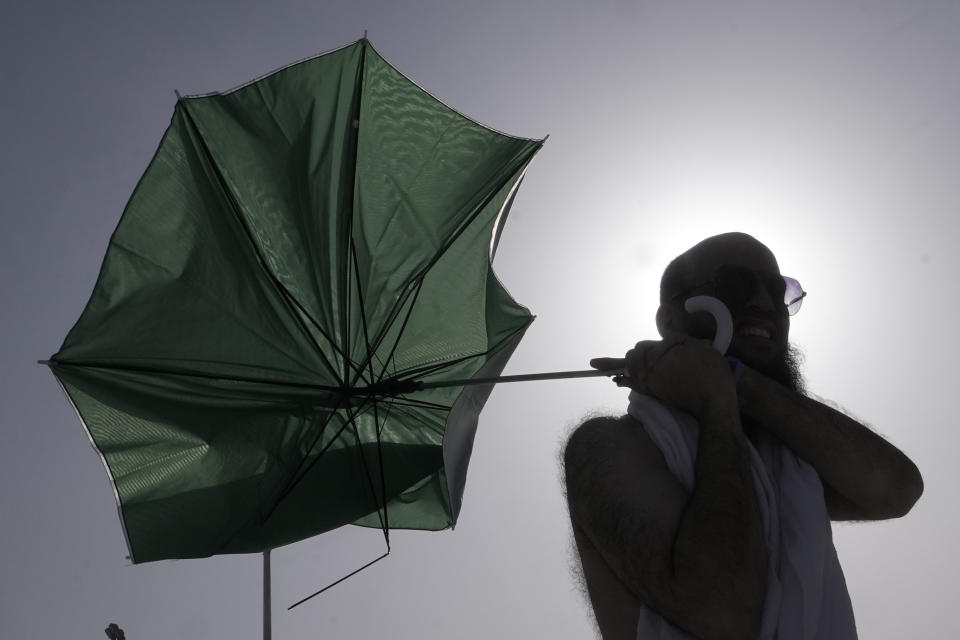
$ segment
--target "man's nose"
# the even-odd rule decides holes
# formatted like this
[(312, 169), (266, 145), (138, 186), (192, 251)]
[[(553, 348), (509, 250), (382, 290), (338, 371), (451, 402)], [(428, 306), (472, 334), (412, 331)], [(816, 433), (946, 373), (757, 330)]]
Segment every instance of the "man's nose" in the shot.
[(759, 275), (754, 274), (753, 280), (752, 292), (750, 296), (746, 301), (745, 308), (765, 312), (774, 311), (777, 309), (776, 302)]

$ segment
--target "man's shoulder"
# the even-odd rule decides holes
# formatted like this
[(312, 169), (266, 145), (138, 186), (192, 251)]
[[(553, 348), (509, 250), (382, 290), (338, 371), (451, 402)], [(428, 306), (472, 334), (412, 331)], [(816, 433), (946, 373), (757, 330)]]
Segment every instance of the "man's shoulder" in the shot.
[(623, 467), (622, 471), (647, 477), (671, 476), (662, 453), (647, 434), (641, 423), (629, 415), (616, 416), (604, 416), (592, 417), (581, 424), (570, 434), (564, 453), (564, 460), (568, 476), (586, 467), (601, 465), (609, 467)]
[(638, 446), (646, 449), (653, 444), (640, 422), (628, 414), (618, 416), (598, 416), (589, 418), (574, 429), (568, 439), (567, 446), (592, 448), (599, 446)]
[(564, 452), (564, 460), (567, 467), (586, 458), (594, 458), (598, 456), (604, 456), (606, 451), (611, 447), (622, 446), (632, 438), (629, 432), (630, 426), (628, 422), (629, 416), (595, 416), (586, 420), (573, 430), (567, 440)]
[(590, 417), (585, 420), (571, 433), (570, 440), (624, 437), (631, 426), (635, 427), (640, 425), (628, 415), (615, 416), (607, 415)]

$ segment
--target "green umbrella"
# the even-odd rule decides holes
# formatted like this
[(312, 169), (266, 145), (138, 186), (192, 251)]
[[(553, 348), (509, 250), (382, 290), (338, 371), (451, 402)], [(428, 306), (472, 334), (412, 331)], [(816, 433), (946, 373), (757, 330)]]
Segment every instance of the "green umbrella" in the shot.
[(113, 235), (90, 301), (58, 352), (47, 361), (75, 407), (112, 480), (132, 562), (263, 551), (345, 525), (438, 530), (457, 522), (478, 415), (494, 383), (533, 317), (500, 286), (490, 263), (515, 190), (542, 141), (508, 136), (474, 122), (437, 101), (383, 60), (365, 39), (344, 48), (290, 66), (229, 92), (181, 98), (155, 155), (136, 188)]

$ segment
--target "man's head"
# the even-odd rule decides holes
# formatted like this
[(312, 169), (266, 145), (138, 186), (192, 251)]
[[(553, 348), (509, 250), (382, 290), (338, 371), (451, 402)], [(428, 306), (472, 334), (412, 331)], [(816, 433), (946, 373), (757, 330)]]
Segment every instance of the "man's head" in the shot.
[(704, 312), (689, 314), (683, 309), (684, 300), (695, 295), (709, 295), (719, 298), (730, 310), (733, 321), (733, 336), (728, 352), (753, 368), (798, 391), (802, 386), (795, 352), (789, 345), (789, 315), (784, 299), (786, 284), (780, 273), (776, 258), (766, 246), (747, 234), (733, 232), (707, 238), (674, 259), (665, 270), (661, 281), (660, 306), (657, 315), (657, 326), (662, 337), (679, 334), (711, 340), (716, 330), (712, 316)]

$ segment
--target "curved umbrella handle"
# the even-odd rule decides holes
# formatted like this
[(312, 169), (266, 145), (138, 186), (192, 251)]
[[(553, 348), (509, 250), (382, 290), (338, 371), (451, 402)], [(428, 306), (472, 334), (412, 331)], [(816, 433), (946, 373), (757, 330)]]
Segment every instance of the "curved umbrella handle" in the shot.
[(712, 296), (694, 296), (685, 301), (685, 310), (690, 313), (705, 311), (712, 315), (716, 323), (717, 329), (712, 345), (721, 355), (725, 355), (732, 338), (733, 328), (732, 317), (728, 308), (722, 301)]

